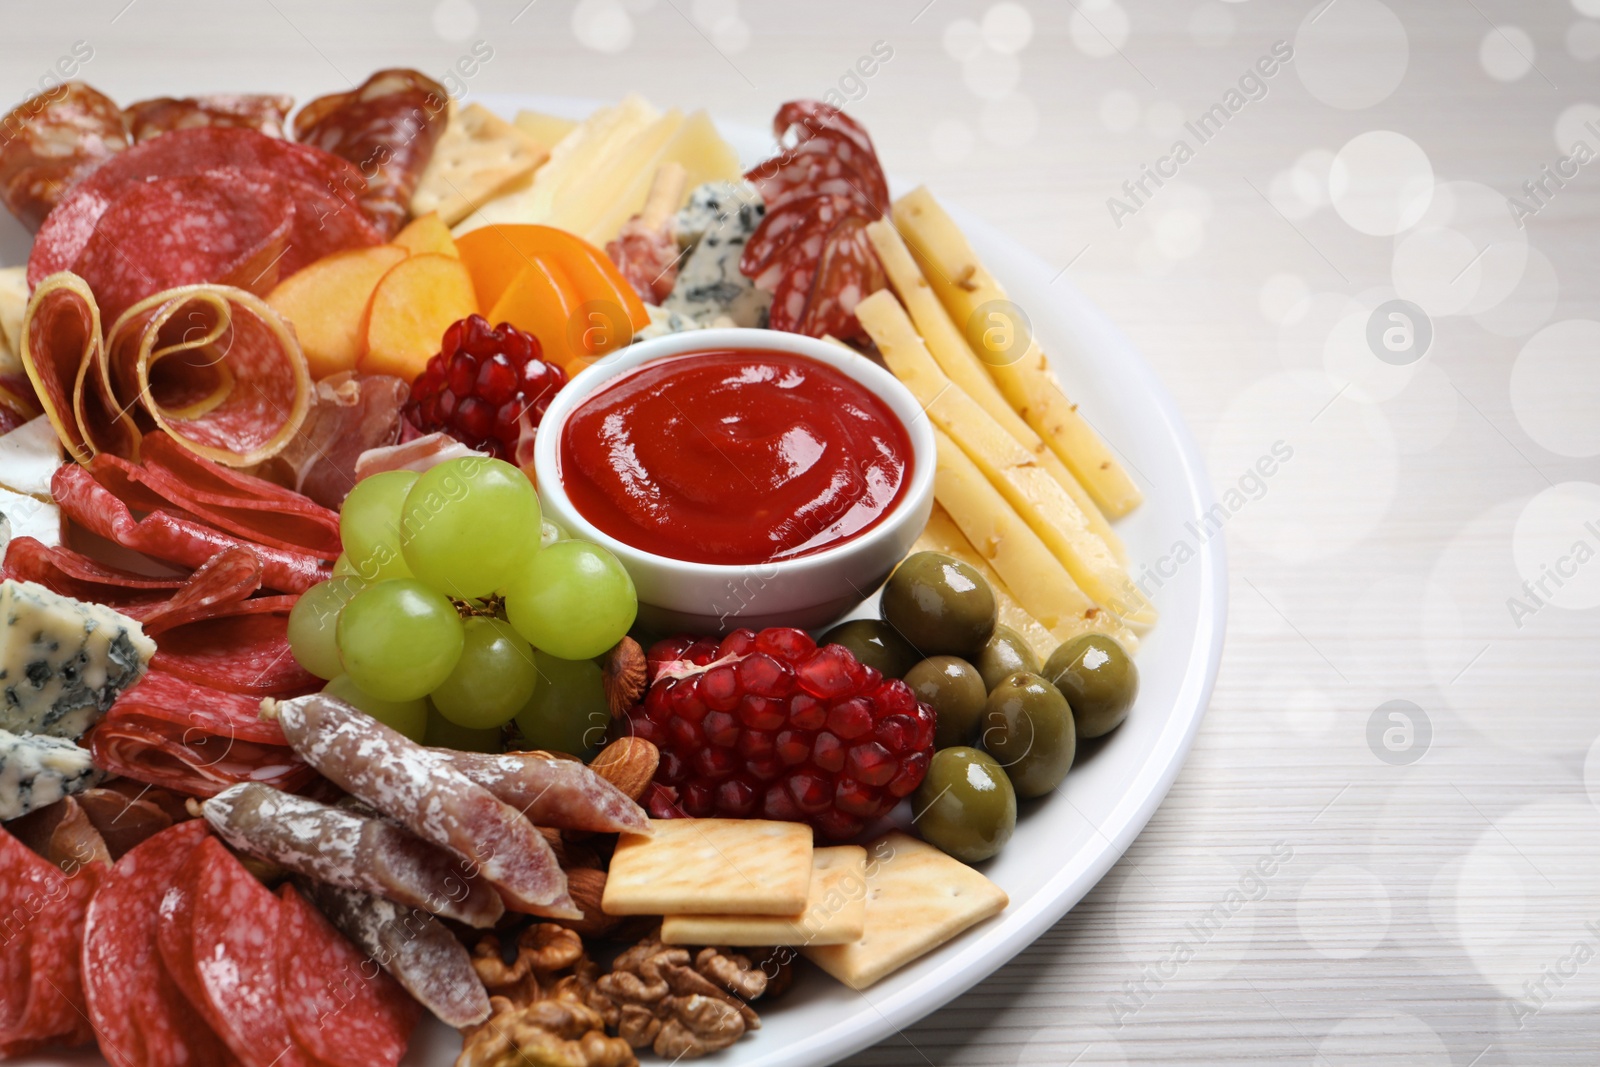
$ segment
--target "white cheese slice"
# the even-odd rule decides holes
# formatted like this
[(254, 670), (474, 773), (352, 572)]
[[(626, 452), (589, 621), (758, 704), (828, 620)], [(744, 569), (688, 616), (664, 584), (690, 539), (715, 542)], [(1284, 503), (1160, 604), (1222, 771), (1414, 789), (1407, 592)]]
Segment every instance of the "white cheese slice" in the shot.
[(29, 292), (26, 280), (26, 267), (19, 266), (0, 268), (0, 374), (23, 374), (20, 337)]
[(59, 546), (62, 541), (62, 519), (58, 505), (0, 487), (0, 530), (0, 559), (13, 537), (26, 536), (32, 537), (49, 547)]
[(87, 750), (64, 738), (15, 733), (0, 728), (0, 822), (14, 819), (98, 784), (104, 774), (94, 768)]
[(46, 500), (51, 499), (51, 481), (56, 470), (65, 463), (65, 452), (58, 436), (47, 416), (42, 415), (0, 437), (0, 488)]
[(118, 696), (141, 677), (157, 647), (143, 632), (139, 623), (109, 608), (64, 597), (34, 583), (7, 580), (0, 584), (0, 730), (76, 739), (104, 715)]

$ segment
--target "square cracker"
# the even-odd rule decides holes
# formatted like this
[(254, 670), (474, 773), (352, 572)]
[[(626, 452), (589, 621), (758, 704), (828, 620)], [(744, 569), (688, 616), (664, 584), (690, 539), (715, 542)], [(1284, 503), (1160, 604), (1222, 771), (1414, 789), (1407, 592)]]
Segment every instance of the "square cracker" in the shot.
[(842, 944), (858, 940), (864, 934), (866, 913), (866, 850), (856, 845), (813, 849), (813, 866), (806, 905), (802, 913), (790, 916), (706, 915), (666, 916), (659, 939), (666, 945), (787, 946)]
[(652, 820), (652, 835), (622, 833), (612, 859), (602, 900), (602, 909), (607, 915), (744, 914), (791, 916), (804, 910), (812, 873), (812, 830), (805, 824), (774, 821), (715, 818)]
[(1009, 901), (1005, 892), (979, 872), (926, 843), (895, 830), (868, 847), (871, 857), (867, 871), (866, 930), (861, 939), (850, 944), (802, 947), (801, 952), (828, 973), (853, 989), (862, 990), (949, 940), (972, 925), (1003, 910)]
[(481, 207), (483, 203), (532, 175), (548, 156), (548, 150), (511, 124), (476, 103), (453, 113), (413, 194), (410, 207), (414, 217), (436, 210), (446, 225), (453, 225)]

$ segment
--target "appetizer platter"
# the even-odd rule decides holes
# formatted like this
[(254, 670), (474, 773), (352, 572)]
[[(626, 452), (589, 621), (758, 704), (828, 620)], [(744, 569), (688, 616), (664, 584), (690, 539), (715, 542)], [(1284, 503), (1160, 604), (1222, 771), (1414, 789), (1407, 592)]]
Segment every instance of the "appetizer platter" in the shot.
[(1224, 617), (1221, 544), (1184, 533), (1209, 503), (1200, 463), (1171, 402), (1120, 333), (1014, 246), (921, 188), (891, 189), (868, 132), (850, 116), (813, 100), (782, 103), (766, 136), (631, 97), (606, 105), (494, 98), (462, 105), (418, 71), (383, 70), (355, 89), (304, 101), (262, 94), (119, 102), (77, 81), (26, 101), (0, 123), (0, 200), (33, 235), (26, 260), (0, 269), (0, 1058), (137, 1065), (611, 1067), (694, 1058), (773, 1066), (829, 1063), (922, 1016), (1016, 954), (1082, 897), (1142, 828), (1177, 774), (1214, 680)]

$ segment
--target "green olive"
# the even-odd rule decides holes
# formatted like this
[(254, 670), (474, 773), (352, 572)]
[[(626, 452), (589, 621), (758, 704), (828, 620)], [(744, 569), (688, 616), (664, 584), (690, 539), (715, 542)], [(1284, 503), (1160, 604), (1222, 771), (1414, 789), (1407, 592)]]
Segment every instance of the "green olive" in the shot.
[(907, 672), (904, 679), (918, 699), (930, 705), (935, 713), (935, 746), (940, 749), (954, 746), (969, 745), (976, 739), (979, 722), (984, 710), (987, 693), (977, 669), (965, 660), (952, 656), (935, 656), (918, 663)]
[(957, 746), (935, 752), (923, 781), (913, 796), (916, 829), (924, 839), (955, 858), (972, 864), (996, 855), (1011, 837), (1016, 824), (1017, 804), (1013, 785), (997, 761), (986, 753), (973, 747)]
[(921, 657), (894, 628), (881, 620), (869, 619), (856, 619), (841, 623), (826, 632), (818, 642), (819, 646), (838, 644), (848, 649), (860, 663), (877, 669), (885, 678), (901, 678)]
[(974, 661), (984, 683), (986, 692), (995, 688), (1008, 675), (1021, 671), (1039, 673), (1041, 665), (1037, 655), (1020, 633), (1009, 627), (997, 624), (992, 635)]
[(1125, 718), (1137, 695), (1139, 684), (1137, 668), (1122, 646), (1112, 637), (1088, 632), (1061, 645), (1050, 657), (1043, 672), (1054, 684), (1071, 706), (1078, 736), (1085, 739), (1103, 736), (1118, 726)]
[(882, 617), (924, 656), (943, 654), (974, 656), (993, 633), (996, 617), (996, 601), (992, 590), (982, 575), (969, 565), (950, 556), (933, 552), (918, 552), (905, 559), (890, 578), (883, 591), (880, 608)]
[(983, 721), (982, 745), (1002, 764), (1020, 797), (1029, 798), (1048, 794), (1064, 779), (1074, 760), (1076, 747), (1076, 735), (1069, 703), (1053, 685), (1037, 674), (1019, 672), (1004, 679), (987, 698)]

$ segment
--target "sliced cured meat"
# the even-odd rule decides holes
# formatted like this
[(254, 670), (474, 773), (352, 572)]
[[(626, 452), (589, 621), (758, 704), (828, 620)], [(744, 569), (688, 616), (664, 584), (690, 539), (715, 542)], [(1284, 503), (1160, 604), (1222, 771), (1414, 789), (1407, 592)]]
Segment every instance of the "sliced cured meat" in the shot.
[(293, 97), (283, 94), (210, 94), (197, 97), (181, 98), (162, 97), (136, 102), (123, 109), (123, 117), (131, 139), (137, 143), (177, 130), (204, 127), (237, 127), (251, 129), (274, 138), (284, 138), (286, 117), (293, 105)]
[(443, 758), (340, 700), (320, 693), (276, 703), (274, 711), (289, 743), (310, 765), (336, 784), (424, 838), (474, 865), (472, 869), (500, 891), (509, 908), (562, 917), (577, 917), (563, 874), (547, 841), (527, 819), (449, 765)]
[(0, 946), (9, 962), (0, 968), (0, 1054), (17, 1055), (48, 1043), (79, 1044), (92, 1036), (83, 1021), (84, 1000), (80, 964), (84, 914), (106, 867), (101, 863), (69, 857), (64, 869), (34, 853), (10, 833), (0, 828), (0, 914), (5, 917)]
[[(149, 838), (173, 825), (176, 821), (168, 810), (149, 796), (133, 797), (111, 788), (98, 787), (86, 791), (74, 798), (80, 809), (99, 835), (111, 861), (115, 862)], [(138, 786), (149, 794), (167, 793), (142, 784)]]
[(13, 537), (7, 545), (0, 578), (35, 582), (61, 595), (107, 605), (138, 620), (163, 606), (175, 590), (183, 584), (185, 577), (155, 578), (109, 566), (65, 546), (47, 546), (30, 536)]
[(355, 165), (368, 181), (361, 202), (386, 238), (395, 235), (407, 219), (411, 198), (448, 122), (448, 96), (441, 85), (415, 70), (391, 69), (377, 72), (356, 89), (311, 100), (295, 115), (294, 134), (302, 143), (320, 148)]
[(223, 791), (203, 804), (203, 815), (222, 838), (236, 848), (322, 882), (368, 892), (477, 927), (490, 927), (504, 915), (503, 903), (493, 889), (466, 873), (461, 862), (449, 853), (380, 818), (284, 792), (256, 783), (246, 783)]
[(99, 863), (107, 867), (114, 861), (103, 838), (76, 796), (66, 796), (60, 800), (5, 823), (5, 828), (36, 854), (53, 864), (64, 869), (84, 864)]
[(278, 962), (280, 906), (277, 899), (214, 837), (204, 840), (190, 859), (193, 895), (192, 940), (195, 971), (201, 992), (211, 1009), (205, 1013), (224, 1042), (244, 1067), (315, 1067), (314, 1061), (294, 1042), (282, 1006)]
[(193, 926), (195, 903), (195, 886), (200, 850), (198, 841), (170, 886), (160, 895), (155, 925), (155, 938), (162, 965), (168, 977), (192, 1010), (209, 1030), (220, 1060), (230, 1065), (237, 1064), (237, 1060), (216, 1035), (220, 1032), (213, 1007), (200, 982), (195, 964)]
[(207, 172), (152, 180), (123, 192), (108, 208), (70, 269), (85, 280), (94, 294), (104, 322), (111, 323), (144, 297), (183, 285), (209, 283), (232, 285), (262, 295), (275, 286), (293, 226), (295, 207), (283, 185), (269, 176), (228, 167)]
[(344, 371), (317, 381), (306, 420), (290, 444), (258, 471), (304, 494), (313, 501), (330, 509), (338, 507), (359, 479), (358, 460), (366, 451), (395, 444), (402, 434), (400, 412), (409, 394), (409, 383), (397, 377)]
[(420, 474), (450, 460), (474, 456), (488, 459), (488, 454), (470, 448), (455, 438), (442, 432), (422, 435), (400, 444), (372, 448), (365, 451), (358, 457), (355, 469), (356, 481), (362, 480), (374, 474), (397, 470), (415, 471)]
[(806, 139), (812, 132), (828, 129), (851, 140), (864, 153), (875, 156), (875, 150), (865, 128), (851, 117), (831, 105), (812, 99), (797, 99), (781, 105), (773, 120), (773, 132), (782, 140), (790, 140), (790, 130), (795, 141)]
[(285, 884), (280, 893), (278, 966), (283, 1008), (291, 1036), (312, 1058), (329, 1067), (394, 1067), (403, 1055), (420, 1014), (418, 1004), (387, 974), (369, 960), (315, 908), (304, 900), (292, 885)]
[(489, 998), (464, 946), (443, 924), (425, 911), (409, 908), (366, 893), (296, 878), (296, 885), (319, 909), (341, 931), (431, 1013), (451, 1027), (464, 1027), (484, 1022), (490, 1015)]
[(252, 548), (240, 545), (222, 550), (195, 571), (171, 598), (154, 610), (148, 611), (140, 621), (146, 633), (153, 637), (169, 629), (214, 617), (220, 606), (231, 606), (249, 597), (260, 588), (262, 572), (261, 559)]
[(861, 331), (854, 314), (856, 305), (866, 296), (887, 286), (886, 275), (866, 234), (868, 219), (855, 215), (841, 221), (829, 234), (819, 266), (811, 297), (795, 332), (811, 336), (852, 337)]
[(155, 669), (119, 699), (105, 718), (86, 738), (96, 765), (116, 774), (192, 796), (208, 797), (241, 782), (260, 782), (287, 790), (297, 789), (315, 777), (310, 769), (285, 743), (277, 726), (258, 717), (259, 699), (195, 683)]
[(193, 520), (158, 511), (136, 520), (123, 502), (97, 482), (85, 468), (70, 463), (58, 469), (52, 479), (52, 494), (63, 513), (90, 531), (124, 547), (170, 563), (197, 568), (223, 550), (243, 545), (256, 553), (262, 561), (262, 584), (269, 588), (297, 594), (331, 575), (331, 568), (321, 560), (307, 554), (250, 544)]
[(538, 826), (609, 833), (649, 831), (646, 813), (624, 793), (579, 760), (552, 760), (525, 753), (487, 754), (438, 749), (438, 753), (458, 771), (516, 809)]
[(139, 465), (106, 453), (96, 457), (89, 467), (96, 480), (134, 509), (149, 511), (161, 509), (178, 511), (255, 543), (313, 555), (331, 561), (337, 558), (340, 548), (338, 514), (291, 490), (221, 466), (187, 451), (166, 434), (156, 432), (143, 440)]
[(0, 197), (9, 211), (31, 231), (37, 231), (58, 202), (78, 180), (129, 144), (121, 112), (113, 101), (82, 82), (70, 82), (24, 100), (0, 121)]
[(105, 877), (87, 912), (82, 956), (87, 1009), (104, 1056), (115, 1067), (206, 1067), (227, 1062), (225, 1050), (165, 971), (156, 941), (158, 908), (164, 893), (179, 877), (197, 844), (209, 835), (203, 821), (195, 820), (164, 830), (123, 856)]
[(202, 617), (164, 631), (156, 640), (158, 649), (152, 667), (199, 684), (254, 697), (295, 695), (321, 686), (322, 682), (301, 667), (292, 655), (287, 638), (287, 620), (296, 598), (289, 596), (255, 598), (214, 608)]
[(275, 455), (296, 434), (309, 405), (311, 385), (304, 358), (290, 328), (262, 299), (240, 288), (208, 285), (187, 286), (149, 296), (122, 315), (102, 342), (102, 318), (88, 283), (67, 271), (47, 277), (35, 290), (25, 315), (23, 363), (47, 416), (75, 460), (86, 462), (99, 451), (135, 458), (143, 432), (135, 414), (174, 436), (186, 449), (228, 466), (251, 466)]
[(296, 205), (295, 246), (304, 238), (315, 240), (338, 217), (342, 237), (363, 231), (368, 245), (383, 239), (369, 224), (363, 227), (344, 220), (363, 216), (358, 201), (367, 186), (359, 170), (342, 159), (307, 145), (298, 145), (248, 129), (209, 127), (179, 130), (133, 146), (100, 166), (71, 189), (39, 230), (29, 257), (28, 282), (35, 287), (47, 276), (70, 268), (89, 242), (100, 218), (125, 191), (151, 180), (198, 174), (226, 166), (267, 172), (293, 184), (292, 197)]
[(742, 273), (749, 277), (758, 277), (768, 265), (781, 256), (791, 241), (812, 230), (819, 229), (825, 232), (858, 206), (854, 199), (834, 194), (819, 194), (788, 201), (780, 209), (769, 211), (742, 253), (739, 266)]

